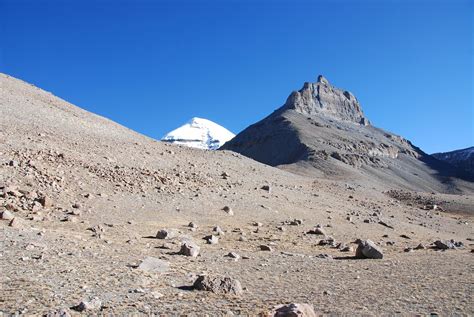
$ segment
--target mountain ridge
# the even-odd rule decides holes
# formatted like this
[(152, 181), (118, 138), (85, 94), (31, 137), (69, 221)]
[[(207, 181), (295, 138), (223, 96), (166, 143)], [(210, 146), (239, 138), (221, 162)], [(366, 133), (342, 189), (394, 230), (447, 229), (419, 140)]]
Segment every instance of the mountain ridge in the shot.
[(373, 178), (386, 186), (394, 185), (415, 190), (454, 192), (473, 187), (471, 178), (467, 179), (468, 183), (458, 182), (458, 178), (467, 178), (458, 169), (434, 158), (415, 146), (407, 139), (371, 125), (369, 121), (363, 114), (362, 109), (355, 96), (344, 90), (331, 86), (328, 80), (319, 75), (317, 83), (305, 83), (300, 91), (291, 93), (285, 104), (263, 119), (245, 129), (230, 141), (223, 145), (221, 149), (234, 151), (266, 164), (290, 170), (300, 174), (334, 178)]
[(474, 175), (474, 146), (461, 149), (445, 152), (433, 153), (432, 156), (440, 160), (447, 162), (468, 172)]

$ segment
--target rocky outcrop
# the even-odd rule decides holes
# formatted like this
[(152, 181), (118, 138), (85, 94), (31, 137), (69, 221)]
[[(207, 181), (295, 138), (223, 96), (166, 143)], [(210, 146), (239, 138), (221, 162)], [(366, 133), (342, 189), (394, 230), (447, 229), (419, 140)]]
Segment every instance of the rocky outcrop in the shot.
[(320, 75), (316, 83), (312, 83), (306, 82), (301, 90), (297, 91), (291, 93), (283, 107), (285, 109), (293, 109), (299, 113), (306, 115), (323, 115), (336, 120), (346, 121), (364, 125), (369, 125), (369, 121), (364, 115), (357, 99), (351, 92), (339, 89), (332, 86), (327, 79)]

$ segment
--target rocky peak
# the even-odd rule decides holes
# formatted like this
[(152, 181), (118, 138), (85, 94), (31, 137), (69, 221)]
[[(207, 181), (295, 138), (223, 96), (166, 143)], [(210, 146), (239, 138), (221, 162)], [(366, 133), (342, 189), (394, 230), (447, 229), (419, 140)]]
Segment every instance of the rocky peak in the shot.
[(288, 98), (284, 106), (285, 109), (293, 109), (298, 112), (309, 116), (318, 115), (322, 115), (336, 120), (347, 121), (363, 125), (369, 125), (369, 121), (364, 115), (357, 99), (353, 94), (348, 91), (342, 90), (332, 86), (326, 78), (321, 75), (319, 75), (316, 83), (312, 83), (306, 82), (301, 90), (293, 92)]

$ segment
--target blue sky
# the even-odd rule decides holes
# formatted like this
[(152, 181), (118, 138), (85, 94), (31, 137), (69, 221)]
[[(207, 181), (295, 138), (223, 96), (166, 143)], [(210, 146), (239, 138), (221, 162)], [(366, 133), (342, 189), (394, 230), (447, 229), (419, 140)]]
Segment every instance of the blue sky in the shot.
[(304, 81), (315, 81), (318, 74), (323, 74), (336, 86), (352, 91), (360, 101), (365, 112), (374, 125), (404, 136), (429, 153), (450, 150), (474, 145), (474, 91), (473, 74), (474, 0), (444, 0), (298, 1), (259, 0), (173, 1), (134, 1), (0, 0), (0, 71), (32, 83), (92, 112), (105, 116), (139, 132), (157, 138), (195, 116), (209, 118), (236, 133), (265, 116), (283, 104), (290, 92), (301, 88)]

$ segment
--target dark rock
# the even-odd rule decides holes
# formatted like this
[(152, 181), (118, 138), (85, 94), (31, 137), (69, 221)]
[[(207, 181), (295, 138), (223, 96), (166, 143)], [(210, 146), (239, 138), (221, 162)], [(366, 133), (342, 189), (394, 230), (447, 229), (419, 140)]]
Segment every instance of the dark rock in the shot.
[(221, 209), (230, 215), (234, 215), (234, 213), (232, 209), (232, 208), (229, 207), (229, 206), (225, 206)]
[(238, 253), (234, 252), (230, 252), (225, 256), (232, 258), (236, 260), (240, 259), (240, 255)]
[(337, 247), (336, 246), (336, 242), (334, 238), (330, 236), (328, 236), (318, 242), (318, 245), (325, 246)]
[(326, 236), (326, 233), (323, 228), (319, 225), (316, 226), (316, 227), (312, 229), (307, 232), (309, 234), (322, 235)]
[(277, 317), (317, 317), (317, 316), (312, 306), (308, 304), (304, 304), (292, 303), (291, 304), (283, 305), (276, 306), (275, 308), (270, 315), (270, 316)]
[(328, 254), (322, 253), (323, 254), (319, 254), (314, 257), (316, 258), (325, 259), (332, 260), (333, 258), (334, 257)]
[(96, 310), (100, 309), (102, 306), (102, 302), (97, 298), (95, 298), (89, 301), (84, 301), (80, 302), (77, 306), (71, 308), (79, 312)]
[(259, 247), (261, 251), (271, 251), (269, 252), (273, 251), (272, 247), (271, 247), (267, 245), (260, 245)]
[(426, 249), (426, 247), (424, 245), (420, 243), (421, 244), (419, 244), (413, 249), (415, 250), (419, 250)]
[(443, 250), (460, 248), (464, 247), (464, 245), (461, 241), (457, 242), (454, 240), (438, 240), (434, 242), (434, 245), (435, 249)]
[(52, 207), (53, 203), (52, 201), (49, 197), (45, 196), (40, 196), (42, 197), (38, 198), (39, 203), (45, 208), (47, 208)]
[(200, 247), (196, 244), (190, 241), (185, 241), (181, 246), (180, 252), (179, 253), (183, 255), (192, 257), (196, 257), (198, 256), (200, 251)]
[(176, 233), (174, 230), (166, 229), (162, 229), (158, 231), (156, 235), (156, 238), (161, 239), (170, 239), (176, 237)]
[(207, 235), (209, 236), (204, 237), (204, 241), (205, 239), (208, 244), (217, 244), (219, 240), (220, 239), (216, 236), (212, 235)]

